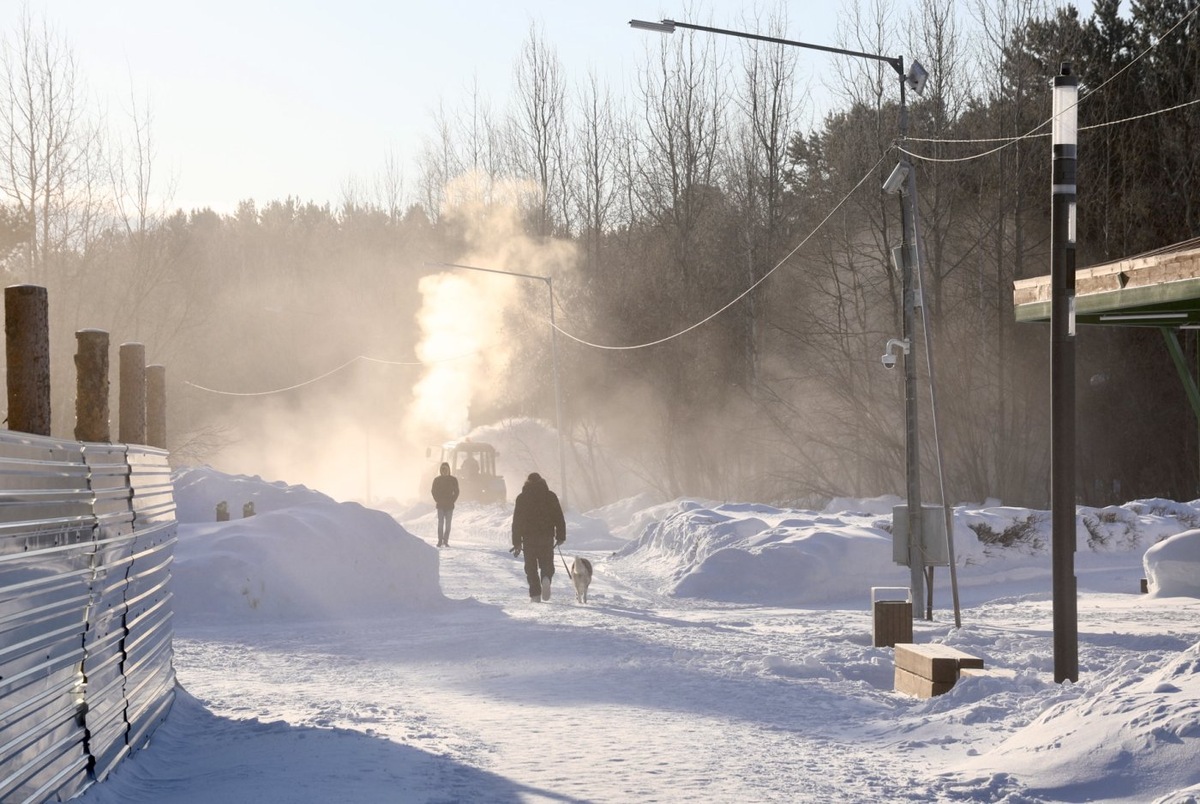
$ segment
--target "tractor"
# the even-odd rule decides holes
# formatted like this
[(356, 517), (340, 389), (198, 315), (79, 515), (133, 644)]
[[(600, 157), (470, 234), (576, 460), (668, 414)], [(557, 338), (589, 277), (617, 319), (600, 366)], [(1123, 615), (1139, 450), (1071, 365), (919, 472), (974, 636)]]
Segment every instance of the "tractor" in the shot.
[(496, 472), (496, 460), (498, 453), (491, 444), (463, 439), (442, 444), (440, 462), (448, 463), (451, 468), (451, 473), (457, 477), (460, 489), (459, 502), (506, 503), (506, 484), (504, 478)]

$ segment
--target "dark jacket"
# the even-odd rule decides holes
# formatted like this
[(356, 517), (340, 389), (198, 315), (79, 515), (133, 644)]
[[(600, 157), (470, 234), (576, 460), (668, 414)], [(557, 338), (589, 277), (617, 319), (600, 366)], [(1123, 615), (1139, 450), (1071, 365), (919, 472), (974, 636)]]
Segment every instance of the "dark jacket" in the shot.
[(457, 478), (451, 475), (437, 475), (433, 481), (431, 491), (437, 508), (453, 508), (460, 492)]
[(527, 550), (548, 546), (565, 541), (566, 535), (565, 518), (557, 495), (549, 489), (544, 479), (535, 473), (527, 480), (515, 501), (512, 524), (512, 545)]

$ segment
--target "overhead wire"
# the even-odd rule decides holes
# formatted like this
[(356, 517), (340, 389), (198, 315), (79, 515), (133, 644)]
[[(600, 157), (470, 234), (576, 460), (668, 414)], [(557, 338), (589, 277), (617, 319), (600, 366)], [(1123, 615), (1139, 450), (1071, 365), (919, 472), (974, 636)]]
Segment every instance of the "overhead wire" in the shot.
[(318, 382), (340, 372), (359, 361), (366, 361), (393, 365), (410, 366), (423, 365), (419, 362), (388, 361), (363, 355), (357, 355), (339, 366), (313, 378), (286, 387), (262, 391), (250, 392), (238, 392), (215, 389), (189, 381), (185, 380), (184, 384), (205, 392), (226, 396), (248, 397), (265, 396), (283, 393), (299, 389)]
[(854, 186), (796, 246), (767, 272), (726, 304), (706, 317), (670, 335), (652, 341), (629, 345), (609, 345), (592, 342), (568, 332), (555, 323), (554, 329), (564, 336), (584, 346), (603, 350), (618, 351), (636, 350), (660, 345), (689, 333), (718, 317), (744, 298), (764, 282), (813, 237), (874, 173), (887, 157), (886, 151), (881, 157)]
[(248, 392), (240, 392), (215, 389), (186, 380), (182, 382), (186, 385), (208, 393), (227, 396), (248, 397), (268, 396), (293, 391), (316, 383), (342, 371), (359, 361), (376, 363), (386, 365), (413, 367), (453, 362), (477, 355), (484, 350), (476, 348), (456, 355), (427, 360), (407, 361), (388, 360), (365, 355), (358, 355), (335, 368), (309, 379), (289, 386), (262, 391)]
[[(1036, 133), (1054, 121), (1052, 116), (1035, 126), (1024, 134), (1010, 138), (954, 139), (918, 138), (907, 138), (913, 142), (955, 144), (1002, 142), (1000, 146), (977, 154), (952, 158), (927, 156), (910, 151), (898, 143), (897, 150), (914, 159), (935, 163), (958, 163), (983, 158), (999, 152), (1025, 139), (1048, 136), (1050, 132)], [(1168, 30), (1122, 67), (1094, 88), (1087, 90), (1076, 102), (1076, 106), (1089, 99), (1158, 47), (1161, 42), (1200, 10), (1200, 3), (1188, 11)], [(1200, 102), (1196, 99), (1174, 106), (1115, 121), (1080, 127), (1081, 131), (1124, 123), (1177, 110)]]

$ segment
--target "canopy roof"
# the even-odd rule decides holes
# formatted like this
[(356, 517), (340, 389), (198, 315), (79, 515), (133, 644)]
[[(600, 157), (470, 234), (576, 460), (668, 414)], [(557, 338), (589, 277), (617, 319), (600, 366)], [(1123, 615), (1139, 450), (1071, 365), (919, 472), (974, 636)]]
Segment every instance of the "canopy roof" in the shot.
[[(1076, 271), (1076, 320), (1078, 324), (1180, 328), (1200, 328), (1200, 237), (1171, 246), (1118, 261)], [(1014, 301), (1015, 315), (1017, 322), (1049, 322), (1051, 306), (1051, 277), (1047, 275), (1014, 282)]]

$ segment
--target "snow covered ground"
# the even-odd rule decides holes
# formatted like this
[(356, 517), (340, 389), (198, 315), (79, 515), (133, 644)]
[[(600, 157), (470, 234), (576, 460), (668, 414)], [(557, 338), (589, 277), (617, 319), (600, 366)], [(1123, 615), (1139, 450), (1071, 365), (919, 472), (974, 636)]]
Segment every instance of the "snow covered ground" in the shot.
[[(686, 500), (656, 505), (641, 499), (580, 515), (571, 511), (564, 556), (585, 555), (596, 567), (590, 605), (578, 605), (561, 564), (550, 603), (529, 603), (520, 562), (507, 553), (511, 507), (458, 506), (450, 548), (437, 551), (433, 511), (426, 505), (377, 511), (295, 487), (194, 468), (176, 476), (181, 536), (175, 561), (179, 700), (150, 745), (79, 799), (87, 804), (202, 802), (529, 802), (1066, 801), (1195, 802), (1200, 799), (1200, 607), (1195, 587), (1200, 558), (1200, 505), (1153, 500), (1082, 512), (1078, 556), (1080, 681), (1054, 684), (1048, 513), (994, 506), (957, 508), (955, 540), (963, 626), (956, 630), (946, 570), (937, 570), (934, 619), (915, 623), (915, 641), (948, 643), (1013, 673), (1007, 678), (964, 679), (944, 696), (922, 701), (893, 692), (893, 651), (872, 646), (871, 586), (907, 586), (908, 570), (893, 564), (887, 526), (893, 500), (850, 501), (821, 512)], [(254, 500), (257, 516), (216, 524), (211, 513), (221, 499), (235, 512)], [(1143, 576), (1152, 579), (1151, 594), (1138, 593)]]

